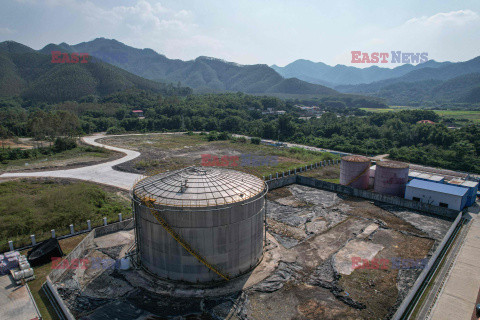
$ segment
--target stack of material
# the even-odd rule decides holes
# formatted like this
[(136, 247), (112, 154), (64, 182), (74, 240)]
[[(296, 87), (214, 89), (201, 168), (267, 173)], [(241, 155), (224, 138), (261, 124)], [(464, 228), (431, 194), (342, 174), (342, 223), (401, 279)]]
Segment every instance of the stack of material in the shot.
[(4, 255), (1, 255), (0, 253), (0, 276), (6, 274), (8, 272), (7, 265), (4, 261)]
[(17, 251), (13, 251), (3, 254), (5, 255), (0, 255), (0, 276), (11, 272), (12, 275), (17, 282), (23, 279), (29, 280), (34, 279), (34, 272), (27, 260), (26, 256), (22, 255)]
[(11, 270), (19, 267), (19, 261), (20, 253), (17, 251), (11, 251), (4, 254), (3, 263), (5, 264), (7, 272), (9, 271), (7, 270)]
[(26, 257), (22, 255), (21, 257), (20, 255), (19, 262), (19, 266), (20, 270), (25, 270), (30, 268), (30, 264), (28, 262)]
[[(24, 255), (20, 255), (18, 252), (14, 254), (17, 262), (17, 267), (13, 268), (10, 268), (13, 277), (17, 282), (18, 284), (23, 278), (27, 281), (35, 279), (34, 274), (34, 272), (29, 263), (26, 256)], [(17, 270), (12, 270), (15, 269)]]

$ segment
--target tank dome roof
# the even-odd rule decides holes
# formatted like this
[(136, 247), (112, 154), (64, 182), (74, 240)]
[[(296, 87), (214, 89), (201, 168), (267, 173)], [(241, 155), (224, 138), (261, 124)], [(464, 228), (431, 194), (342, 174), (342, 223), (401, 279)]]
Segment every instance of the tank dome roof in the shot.
[(358, 155), (350, 155), (340, 158), (344, 161), (353, 162), (369, 162), (370, 160), (370, 159), (364, 156)]
[(380, 161), (375, 164), (378, 166), (386, 168), (393, 168), (400, 169), (409, 168), (409, 165), (406, 163), (395, 161)]
[(133, 188), (133, 195), (141, 199), (147, 197), (155, 200), (156, 205), (179, 207), (198, 207), (219, 206), (243, 201), (256, 196), (261, 193), (266, 189), (266, 185), (263, 180), (253, 175), (230, 169), (206, 167), (189, 167), (180, 170), (154, 175), (139, 181)]

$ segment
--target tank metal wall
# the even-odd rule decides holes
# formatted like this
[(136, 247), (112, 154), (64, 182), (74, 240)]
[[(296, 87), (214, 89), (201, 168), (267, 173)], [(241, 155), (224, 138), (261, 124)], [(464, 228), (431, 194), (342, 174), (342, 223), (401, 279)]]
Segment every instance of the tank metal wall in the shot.
[[(237, 203), (229, 207), (221, 208), (193, 208), (163, 208), (159, 213), (178, 234), (195, 250), (209, 262), (231, 278), (246, 272), (257, 265), (263, 254), (265, 205), (265, 195), (260, 195), (255, 199), (250, 199), (245, 203)], [(221, 280), (219, 276), (204, 265), (182, 247), (170, 234), (166, 232), (147, 208), (135, 202), (135, 209), (137, 221), (138, 246), (141, 263), (151, 272), (163, 278), (192, 282), (205, 282)]]
[(380, 166), (377, 163), (375, 174), (374, 191), (378, 193), (403, 197), (405, 193), (406, 184), (408, 183), (408, 175), (409, 169), (408, 167), (396, 168)]
[[(364, 190), (368, 189), (369, 183), (370, 161), (350, 161), (342, 159), (340, 166), (340, 185), (346, 185), (353, 180), (356, 179), (355, 181), (349, 184), (349, 186), (355, 188)], [(355, 178), (360, 177), (357, 179)]]

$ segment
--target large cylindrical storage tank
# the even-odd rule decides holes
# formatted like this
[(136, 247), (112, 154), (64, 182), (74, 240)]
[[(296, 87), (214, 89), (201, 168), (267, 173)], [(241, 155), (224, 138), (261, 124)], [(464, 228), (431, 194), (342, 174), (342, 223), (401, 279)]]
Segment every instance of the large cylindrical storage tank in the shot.
[[(252, 175), (229, 169), (202, 167), (190, 167), (184, 169), (148, 177), (135, 185), (132, 192), (135, 216), (136, 238), (139, 261), (146, 270), (162, 278), (196, 283), (224, 280), (217, 273), (203, 263), (183, 247), (181, 242), (186, 243), (217, 270), (231, 278), (249, 271), (259, 263), (263, 255), (264, 238), (265, 198), (267, 187), (264, 181)], [(155, 211), (182, 240), (175, 239), (152, 213), (152, 204)], [(146, 198), (155, 200), (151, 205), (145, 206)]]
[(408, 183), (408, 178), (409, 168), (408, 164), (400, 162), (392, 161), (380, 161), (376, 163), (375, 178), (374, 187), (374, 191), (378, 193), (398, 196), (403, 197), (405, 193), (406, 184)]
[(368, 189), (369, 181), (370, 164), (370, 160), (366, 157), (357, 155), (351, 155), (342, 157), (340, 167), (340, 184), (363, 190)]

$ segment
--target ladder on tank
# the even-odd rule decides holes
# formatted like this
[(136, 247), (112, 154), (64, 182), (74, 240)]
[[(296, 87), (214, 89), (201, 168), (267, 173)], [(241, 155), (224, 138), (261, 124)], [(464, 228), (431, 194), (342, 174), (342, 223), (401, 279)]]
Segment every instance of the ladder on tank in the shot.
[(346, 186), (349, 186), (356, 181), (362, 177), (369, 169), (370, 171), (370, 166), (369, 166), (356, 177), (346, 184)]
[(176, 232), (170, 226), (157, 212), (153, 204), (157, 200), (147, 197), (142, 198), (142, 202), (146, 205), (150, 212), (156, 219), (165, 230), (186, 250), (199, 261), (222, 278), (228, 281), (230, 280), (228, 276), (220, 271), (219, 269), (211, 264), (203, 257), (197, 252)]

